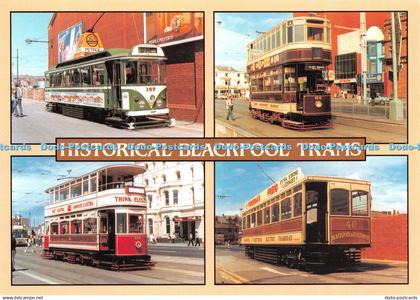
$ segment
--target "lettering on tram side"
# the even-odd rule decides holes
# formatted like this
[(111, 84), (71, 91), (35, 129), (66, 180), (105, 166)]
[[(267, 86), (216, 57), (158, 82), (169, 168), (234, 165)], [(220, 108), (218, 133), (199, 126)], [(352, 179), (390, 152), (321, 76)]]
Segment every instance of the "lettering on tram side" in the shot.
[(285, 241), (289, 242), (293, 240), (293, 235), (280, 235), (282, 236), (277, 236), (277, 240), (280, 242), (287, 242)]
[(259, 202), (260, 202), (260, 195), (257, 196), (251, 200), (247, 203), (247, 207), (250, 207), (254, 205)]
[(331, 242), (345, 242), (347, 238), (348, 239), (357, 239), (358, 241), (365, 242), (369, 242), (369, 235), (362, 232), (346, 231), (342, 232), (334, 233), (331, 235)]
[(267, 190), (267, 194), (270, 195), (271, 195), (277, 192), (278, 190), (278, 184), (276, 183), (274, 184), (270, 187)]
[(119, 196), (115, 196), (115, 201), (120, 203), (123, 202), (128, 202), (141, 203), (145, 203), (145, 198), (141, 197), (137, 197)]

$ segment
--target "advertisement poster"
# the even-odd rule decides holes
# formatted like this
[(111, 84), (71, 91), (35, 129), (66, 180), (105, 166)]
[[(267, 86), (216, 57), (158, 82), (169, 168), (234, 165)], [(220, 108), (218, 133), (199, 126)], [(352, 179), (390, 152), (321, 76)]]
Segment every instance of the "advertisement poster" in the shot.
[(420, 172), (420, 109), (418, 88), (420, 60), (420, 1), (414, 0), (364, 1), (360, 0), (284, 1), (141, 1), (97, 2), (89, 0), (22, 2), (12, 0), (0, 4), (0, 34), (5, 42), (0, 51), (4, 63), (0, 67), (0, 95), (3, 117), (0, 122), (0, 188), (3, 197), (0, 203), (0, 297), (12, 300), (74, 299), (202, 298), (245, 299), (346, 299), (417, 300), (420, 295), (420, 236), (416, 233), (420, 225)]
[(58, 62), (60, 63), (69, 60), (73, 59), (78, 51), (78, 45), (79, 39), (83, 32), (82, 33), (83, 26), (82, 22), (81, 22), (63, 31), (58, 34), (58, 47), (59, 45), (58, 54)]

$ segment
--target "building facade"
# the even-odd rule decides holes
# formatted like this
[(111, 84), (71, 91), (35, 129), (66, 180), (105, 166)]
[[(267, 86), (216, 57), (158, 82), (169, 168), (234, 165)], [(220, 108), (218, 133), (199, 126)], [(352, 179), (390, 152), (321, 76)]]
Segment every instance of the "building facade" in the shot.
[(233, 215), (235, 216), (227, 215), (220, 216), (215, 216), (215, 240), (216, 244), (223, 244), (225, 243), (236, 244), (239, 242), (240, 234), (240, 225), (241, 219), (239, 215)]
[(204, 162), (146, 162), (147, 169), (145, 173), (138, 176), (134, 181), (140, 185), (145, 186), (147, 197), (147, 233), (152, 234), (159, 239), (178, 239), (187, 240), (191, 232), (195, 237), (196, 231), (199, 237), (204, 241)]
[(249, 97), (249, 88), (248, 81), (243, 71), (239, 71), (230, 66), (215, 66), (215, 98), (230, 95), (237, 97)]
[(129, 13), (120, 13), (114, 12), (98, 13), (53, 13), (48, 29), (49, 50), (48, 55), (48, 66), (51, 67), (55, 65), (62, 59), (63, 53), (70, 53), (77, 36), (90, 29), (95, 23), (94, 30), (100, 36), (104, 49), (119, 48), (125, 48), (129, 49), (136, 45), (144, 43), (152, 43), (161, 46), (167, 58), (166, 64), (167, 82), (167, 98), (171, 116), (179, 120), (203, 122), (204, 100), (204, 15), (200, 12), (162, 12), (145, 13), (141, 12)]
[[(362, 51), (361, 28), (362, 14), (358, 12), (302, 12), (294, 13), (294, 16), (311, 15), (315, 15), (329, 19), (331, 24), (332, 62), (329, 68), (329, 78), (331, 86), (331, 93), (333, 97), (356, 98), (360, 98), (363, 93), (362, 70)], [(369, 97), (375, 94), (379, 96), (392, 97), (392, 84), (389, 79), (389, 67), (392, 67), (391, 51), (387, 44), (390, 44), (390, 35), (389, 33), (391, 12), (367, 12), (365, 13), (367, 70), (366, 78), (367, 86), (367, 94)], [(406, 75), (400, 73), (401, 82), (399, 82), (399, 90), (401, 89), (403, 95), (407, 93), (406, 82)], [(401, 18), (401, 30), (403, 38), (406, 31), (406, 18)], [(401, 57), (403, 57), (404, 50), (402, 45), (401, 50)], [(406, 43), (406, 35), (402, 40), (402, 44)], [(401, 62), (405, 61), (401, 58)]]

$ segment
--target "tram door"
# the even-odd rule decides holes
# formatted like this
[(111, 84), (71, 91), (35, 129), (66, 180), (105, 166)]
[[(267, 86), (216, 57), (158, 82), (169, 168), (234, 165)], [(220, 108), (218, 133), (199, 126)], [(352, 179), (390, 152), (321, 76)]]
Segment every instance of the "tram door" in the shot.
[(326, 225), (327, 203), (327, 182), (309, 182), (305, 184), (306, 190), (305, 200), (306, 210), (306, 243), (326, 243)]
[(125, 109), (130, 109), (128, 108), (124, 108), (124, 105), (121, 105), (122, 101), (121, 90), (121, 62), (119, 61), (113, 61), (113, 65), (112, 63), (113, 68), (112, 75), (113, 73), (112, 79), (113, 77), (112, 84), (113, 89), (112, 87), (113, 92), (112, 93), (114, 106), (118, 103), (117, 107)]
[(112, 210), (108, 211), (108, 246), (109, 250), (115, 250), (115, 210)]

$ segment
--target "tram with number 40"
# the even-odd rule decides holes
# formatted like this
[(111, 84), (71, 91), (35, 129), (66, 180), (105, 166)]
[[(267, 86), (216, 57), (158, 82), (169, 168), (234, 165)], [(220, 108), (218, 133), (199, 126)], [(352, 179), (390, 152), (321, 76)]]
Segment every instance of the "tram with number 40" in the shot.
[(331, 62), (331, 42), (330, 23), (327, 19), (318, 17), (297, 17), (287, 20), (261, 35), (247, 46), (248, 55), (247, 68), (250, 85), (250, 112), (252, 118), (272, 123), (276, 123), (289, 129), (304, 130), (326, 128), (331, 128), (331, 103), (328, 85), (328, 66)]
[(110, 165), (47, 189), (49, 203), (45, 208), (45, 228), (43, 256), (47, 258), (88, 265), (119, 271), (124, 270), (149, 269), (154, 265), (148, 252), (148, 242), (145, 230), (146, 211), (147, 207), (146, 202), (145, 188), (134, 184), (134, 176), (145, 172), (145, 167), (141, 165)]
[(98, 121), (130, 129), (163, 126), (175, 126), (175, 119), (170, 118), (167, 100), (166, 73), (165, 62), (166, 58), (162, 49), (155, 45), (141, 44), (130, 49), (116, 49), (104, 50), (57, 64), (46, 73), (47, 83), (45, 90), (45, 100), (47, 104), (47, 110), (78, 118)]
[(301, 170), (297, 169), (269, 187), (246, 203), (242, 212), (242, 237), (240, 243), (245, 246), (245, 252), (248, 257), (275, 264), (284, 264), (292, 268), (307, 267), (332, 268), (360, 262), (362, 248), (370, 247), (371, 241), (371, 187), (368, 181), (334, 177), (316, 176), (303, 176)]

